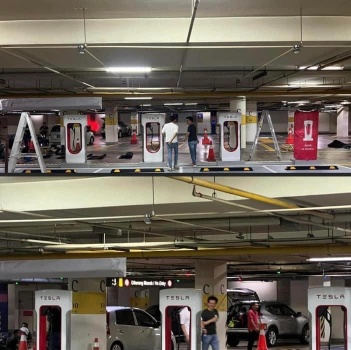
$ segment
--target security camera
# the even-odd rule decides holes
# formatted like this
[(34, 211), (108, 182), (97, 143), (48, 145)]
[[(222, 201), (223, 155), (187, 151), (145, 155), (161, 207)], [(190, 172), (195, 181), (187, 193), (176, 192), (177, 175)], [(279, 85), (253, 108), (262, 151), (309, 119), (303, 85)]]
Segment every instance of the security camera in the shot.
[(83, 54), (82, 55), (84, 54), (86, 49), (86, 45), (84, 44), (79, 44), (77, 47), (79, 54)]
[(151, 218), (151, 214), (145, 214), (144, 216), (144, 220), (145, 224), (150, 225), (152, 222)]

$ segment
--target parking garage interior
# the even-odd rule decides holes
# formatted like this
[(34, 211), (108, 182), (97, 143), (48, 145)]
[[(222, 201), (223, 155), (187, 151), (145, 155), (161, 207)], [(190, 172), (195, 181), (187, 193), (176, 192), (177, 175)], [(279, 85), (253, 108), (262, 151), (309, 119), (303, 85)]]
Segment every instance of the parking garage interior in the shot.
[[(61, 331), (60, 350), (78, 348), (116, 350), (124, 349), (171, 350), (188, 348), (178, 329), (168, 332), (160, 314), (160, 294), (190, 291), (201, 294), (201, 305), (205, 309), (207, 297), (212, 294), (218, 297), (220, 349), (246, 349), (248, 340), (237, 335), (248, 330), (229, 311), (230, 306), (242, 316), (252, 301), (251, 297), (233, 301), (229, 297), (233, 290), (257, 294), (267, 323), (265, 338), (270, 349), (348, 349), (348, 304), (342, 304), (350, 289), (350, 147), (350, 72), (351, 4), (345, 0), (293, 0), (283, 5), (279, 0), (216, 0), (181, 0), (173, 1), (118, 0), (47, 3), (37, 0), (25, 4), (18, 0), (4, 0), (0, 20), (0, 292), (1, 336), (12, 333), (26, 321), (35, 339), (27, 344), (33, 349), (53, 350), (52, 323), (55, 312), (61, 316)], [(176, 116), (179, 129), (179, 166), (172, 170), (166, 165), (167, 151), (163, 150), (161, 160), (145, 161), (144, 145), (163, 145), (162, 135), (154, 135), (142, 122), (149, 116), (161, 116), (166, 124), (171, 116)], [(296, 113), (316, 113), (318, 139), (314, 145), (317, 156), (312, 159), (297, 159), (294, 146)], [(29, 116), (36, 136), (45, 121), (49, 132), (40, 147), (43, 163), (38, 160), (36, 148), (27, 151), (20, 137), (15, 170), (9, 173), (12, 146), (23, 115)], [(62, 146), (68, 134), (67, 118), (83, 118), (86, 125), (83, 163), (68, 162)], [(223, 117), (238, 118), (236, 158), (225, 160), (221, 146), (225, 139)], [(285, 337), (283, 328), (274, 328), (265, 312), (274, 310), (275, 314), (289, 312), (289, 320), (308, 320), (309, 328), (296, 328)], [(116, 337), (114, 328), (121, 313), (136, 327), (127, 340), (147, 339), (131, 345)], [(186, 136), (188, 116), (193, 117), (198, 134), (197, 163), (193, 168)], [(97, 269), (106, 261), (114, 265)], [(265, 119), (259, 133), (259, 122), (263, 115)], [(193, 350), (202, 347), (198, 340)]]

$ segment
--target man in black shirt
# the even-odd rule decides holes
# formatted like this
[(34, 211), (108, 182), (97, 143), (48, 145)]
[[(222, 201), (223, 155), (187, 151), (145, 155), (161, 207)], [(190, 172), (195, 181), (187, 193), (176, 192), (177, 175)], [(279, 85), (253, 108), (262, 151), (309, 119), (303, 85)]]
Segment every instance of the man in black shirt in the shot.
[(216, 322), (218, 321), (219, 317), (218, 311), (215, 308), (217, 304), (218, 300), (215, 296), (209, 296), (207, 303), (207, 308), (203, 310), (201, 316), (202, 338), (202, 350), (208, 350), (210, 345), (211, 345), (212, 350), (219, 350), (219, 342), (216, 330)]
[(198, 142), (196, 127), (193, 123), (193, 117), (190, 116), (186, 118), (186, 119), (188, 126), (187, 133), (185, 137), (185, 141), (188, 140), (188, 144), (192, 161), (192, 166), (195, 167), (196, 165), (196, 150)]

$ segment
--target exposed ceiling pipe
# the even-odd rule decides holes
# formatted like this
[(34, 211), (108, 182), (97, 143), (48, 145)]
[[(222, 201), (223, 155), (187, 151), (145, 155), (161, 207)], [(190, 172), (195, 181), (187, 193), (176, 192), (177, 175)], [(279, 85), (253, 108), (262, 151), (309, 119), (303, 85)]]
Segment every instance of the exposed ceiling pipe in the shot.
[(226, 230), (213, 227), (212, 227), (201, 225), (191, 223), (178, 220), (164, 218), (162, 217), (158, 217), (156, 214), (156, 218), (157, 218), (164, 221), (171, 222), (193, 227), (197, 229), (204, 229), (212, 231), (222, 232), (230, 234), (239, 233), (231, 230)]
[(319, 256), (342, 255), (351, 253), (351, 246), (343, 244), (338, 245), (334, 244), (316, 244), (314, 245), (308, 245), (268, 247), (263, 246), (230, 248), (228, 249), (213, 249), (213, 248), (193, 250), (167, 250), (147, 251), (119, 252), (107, 250), (96, 252), (90, 252), (86, 251), (82, 252), (52, 253), (36, 254), (0, 254), (0, 259), (4, 261), (9, 260), (33, 260), (56, 259), (71, 259), (92, 258), (123, 257), (136, 259), (159, 258), (184, 258), (201, 257), (206, 258), (220, 256), (244, 256), (251, 255), (256, 256), (261, 255), (278, 256), (295, 255), (301, 257), (308, 255)]
[[(295, 208), (300, 208), (302, 207), (290, 202), (272, 198), (250, 192), (245, 191), (228, 186), (215, 183), (199, 179), (195, 179), (192, 177), (184, 177), (170, 177), (176, 180), (181, 181), (192, 184), (197, 185), (211, 189), (239, 196), (261, 202), (281, 207), (290, 209)], [(332, 214), (324, 213), (317, 211), (309, 211), (306, 209), (305, 213), (328, 219), (333, 218)], [(274, 213), (274, 208), (270, 210)]]
[[(320, 227), (332, 229), (333, 228), (326, 225), (315, 223), (312, 222), (307, 220), (302, 220), (294, 218), (291, 218), (291, 216), (275, 214), (273, 209), (267, 214), (273, 216), (274, 216), (285, 219), (285, 220), (290, 221), (296, 223), (306, 224), (313, 225)], [(240, 206), (252, 211), (256, 211), (256, 208), (248, 206), (243, 206), (239, 204), (209, 196), (195, 191), (195, 185), (193, 191), (193, 196), (206, 199), (213, 201), (217, 201), (228, 205)]]
[[(0, 240), (8, 241), (23, 242), (31, 243), (44, 244), (51, 244), (56, 246), (59, 245), (63, 245), (66, 243), (59, 242), (42, 240), (34, 239), (16, 238), (4, 237), (0, 237)], [(17, 249), (15, 248), (17, 247), (13, 248), (11, 249)]]
[(198, 7), (200, 1), (199, 0), (195, 0), (193, 8), (192, 15), (189, 28), (185, 46), (181, 60), (181, 61), (178, 78), (176, 87), (178, 88), (180, 84), (182, 74), (183, 70), (183, 67), (188, 50), (187, 52), (187, 50), (190, 40), (194, 23), (195, 20)]
[[(142, 242), (120, 243), (109, 243), (87, 244), (71, 244), (51, 245), (47, 245), (42, 247), (42, 249), (47, 250), (62, 250), (66, 251), (71, 250), (83, 250), (87, 249), (89, 250), (114, 249), (119, 249), (123, 250), (128, 249), (144, 249), (171, 246), (175, 247), (176, 241), (171, 241), (169, 242)], [(186, 242), (189, 244), (192, 242)]]
[[(19, 236), (27, 236), (32, 237), (34, 236), (42, 238), (46, 238), (50, 239), (55, 238), (55, 237), (48, 235), (43, 235), (35, 233), (31, 233), (21, 232), (9, 230), (1, 230), (0, 228), (0, 232), (1, 234)], [(68, 242), (71, 240), (67, 239), (64, 239), (64, 241)]]
[(0, 48), (0, 52), (1, 51), (8, 54), (25, 61), (35, 65), (39, 67), (59, 75), (66, 78), (74, 81), (86, 86), (93, 88), (94, 86), (85, 82), (74, 78), (68, 75), (57, 70), (46, 66), (32, 59), (27, 58), (19, 54), (15, 53), (3, 48)]
[(256, 72), (260, 70), (267, 68), (265, 67), (267, 66), (280, 58), (284, 56), (294, 50), (292, 46), (290, 49), (284, 52), (273, 59), (267, 62), (263, 65), (249, 73), (243, 76), (241, 79), (244, 79), (250, 76)]
[(279, 207), (288, 208), (286, 209), (300, 208), (297, 205), (289, 202), (267, 197), (265, 196), (256, 194), (251, 192), (245, 191), (228, 186), (216, 183), (211, 182), (197, 178), (182, 176), (177, 176), (175, 177), (169, 177), (175, 180), (207, 188), (234, 195), (250, 199), (272, 205)]

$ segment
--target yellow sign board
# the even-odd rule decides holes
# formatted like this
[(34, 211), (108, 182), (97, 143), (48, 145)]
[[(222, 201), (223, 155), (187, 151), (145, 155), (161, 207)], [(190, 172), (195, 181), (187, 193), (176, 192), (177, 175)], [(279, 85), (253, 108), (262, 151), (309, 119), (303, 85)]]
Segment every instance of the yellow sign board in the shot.
[(77, 292), (72, 294), (72, 314), (106, 314), (106, 297), (105, 293), (97, 292), (96, 293), (92, 292)]

